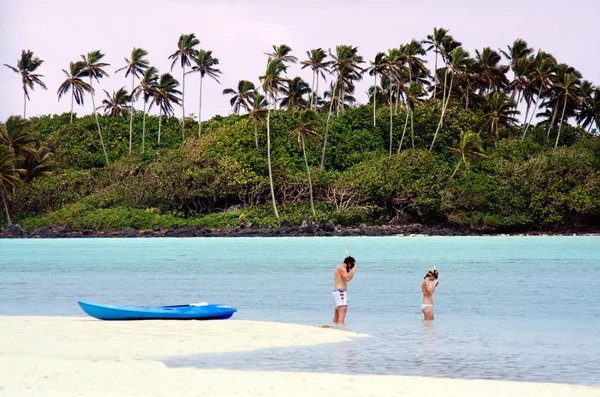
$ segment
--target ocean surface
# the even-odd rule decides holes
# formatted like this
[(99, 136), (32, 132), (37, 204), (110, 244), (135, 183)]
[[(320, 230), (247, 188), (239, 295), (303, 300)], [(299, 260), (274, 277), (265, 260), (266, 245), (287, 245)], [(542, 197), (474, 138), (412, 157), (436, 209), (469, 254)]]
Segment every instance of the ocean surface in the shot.
[[(357, 374), (392, 374), (553, 382), (600, 385), (600, 256), (600, 237), (327, 237), (285, 238), (111, 239), (0, 240), (0, 315), (84, 316), (76, 300), (122, 305), (173, 305), (205, 301), (235, 306), (239, 310), (230, 321), (237, 319), (288, 322), (316, 326), (331, 325), (334, 310), (331, 296), (333, 268), (344, 260), (346, 250), (357, 259), (357, 274), (349, 285), (348, 330), (372, 335), (347, 343), (298, 348), (263, 349), (255, 352), (166, 357), (164, 361), (170, 366), (188, 366), (250, 370), (305, 371)], [(435, 265), (440, 273), (440, 284), (434, 295), (435, 321), (422, 321), (420, 285), (427, 270)]]

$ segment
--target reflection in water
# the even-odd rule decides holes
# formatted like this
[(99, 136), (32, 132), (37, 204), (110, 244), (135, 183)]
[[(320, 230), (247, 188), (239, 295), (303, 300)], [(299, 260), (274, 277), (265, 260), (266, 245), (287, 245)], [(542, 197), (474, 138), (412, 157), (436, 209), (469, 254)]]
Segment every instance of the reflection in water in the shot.
[(356, 339), (350, 342), (303, 347), (271, 348), (248, 352), (193, 355), (166, 359), (165, 363), (172, 367), (217, 368), (239, 370), (259, 370), (356, 374), (413, 375), (418, 376), (570, 383), (589, 385), (597, 384), (600, 374), (595, 355), (590, 355), (589, 349), (595, 349), (593, 342), (583, 336), (578, 349), (568, 340), (561, 342), (550, 332), (535, 334), (524, 332), (513, 324), (512, 332), (505, 330), (500, 334), (488, 326), (472, 327), (457, 322), (427, 321), (414, 319), (403, 322), (365, 326), (372, 337)]

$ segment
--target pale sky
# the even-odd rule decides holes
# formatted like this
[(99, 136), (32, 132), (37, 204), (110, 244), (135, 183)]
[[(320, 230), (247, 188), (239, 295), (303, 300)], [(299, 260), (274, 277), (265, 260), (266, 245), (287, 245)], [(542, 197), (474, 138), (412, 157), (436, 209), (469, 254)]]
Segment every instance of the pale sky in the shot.
[[(162, 72), (170, 71), (169, 55), (175, 52), (178, 37), (183, 33), (195, 33), (201, 42), (200, 48), (210, 50), (220, 60), (221, 84), (205, 79), (203, 99), (203, 121), (216, 114), (226, 115), (231, 112), (228, 97), (222, 95), (223, 88), (236, 87), (238, 80), (245, 79), (258, 84), (258, 76), (264, 72), (268, 53), (273, 44), (288, 44), (300, 60), (306, 59), (306, 50), (319, 47), (334, 51), (336, 44), (356, 45), (367, 62), (377, 53), (432, 33), (434, 27), (444, 27), (474, 56), (474, 50), (487, 46), (504, 49), (517, 38), (524, 38), (531, 47), (549, 52), (560, 62), (568, 63), (582, 72), (584, 78), (600, 86), (600, 0), (507, 0), (501, 1), (479, 0), (298, 0), (294, 1), (276, 0), (106, 0), (100, 1), (76, 0), (0, 0), (0, 63), (15, 65), (22, 49), (29, 49), (45, 61), (39, 69), (49, 90), (35, 89), (27, 106), (27, 116), (69, 112), (70, 96), (58, 102), (56, 92), (64, 77), (62, 69), (68, 69), (69, 62), (79, 60), (81, 54), (98, 49), (106, 54), (104, 61), (111, 64), (106, 70), (111, 74), (96, 87), (97, 106), (105, 96), (103, 89), (111, 92), (123, 86), (130, 90), (131, 80), (114, 71), (123, 66), (133, 47), (141, 47), (149, 52), (148, 60)], [(22, 114), (23, 98), (19, 76), (6, 67), (0, 66), (0, 121), (13, 114)], [(186, 80), (186, 114), (198, 114), (198, 75), (187, 75)], [(296, 64), (289, 68), (288, 77), (302, 76), (310, 85), (312, 73)], [(357, 85), (356, 97), (361, 104), (367, 101), (366, 89), (372, 84), (372, 77)], [(79, 115), (92, 111), (91, 99), (87, 95), (84, 108), (74, 106)], [(177, 65), (171, 73), (181, 82), (181, 70)], [(433, 69), (433, 56), (429, 56), (428, 68)], [(176, 115), (181, 116), (181, 109), (176, 107)]]

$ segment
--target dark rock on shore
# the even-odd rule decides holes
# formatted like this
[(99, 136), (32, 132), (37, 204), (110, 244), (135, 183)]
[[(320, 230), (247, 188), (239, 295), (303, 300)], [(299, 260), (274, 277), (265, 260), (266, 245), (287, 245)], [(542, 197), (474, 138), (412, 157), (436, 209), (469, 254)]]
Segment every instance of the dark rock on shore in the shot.
[(288, 237), (315, 236), (413, 236), (417, 235), (438, 236), (459, 236), (508, 235), (600, 235), (600, 225), (551, 226), (543, 228), (492, 228), (449, 225), (426, 225), (416, 224), (396, 226), (389, 225), (369, 226), (364, 224), (357, 226), (345, 226), (335, 225), (329, 221), (317, 225), (308, 217), (299, 227), (285, 222), (278, 228), (246, 222), (236, 227), (228, 227), (220, 229), (212, 229), (202, 226), (194, 227), (186, 225), (173, 225), (165, 229), (156, 228), (145, 230), (138, 230), (128, 227), (119, 231), (109, 230), (76, 229), (66, 225), (29, 229), (25, 229), (18, 225), (0, 227), (0, 238), (129, 238), (152, 237)]

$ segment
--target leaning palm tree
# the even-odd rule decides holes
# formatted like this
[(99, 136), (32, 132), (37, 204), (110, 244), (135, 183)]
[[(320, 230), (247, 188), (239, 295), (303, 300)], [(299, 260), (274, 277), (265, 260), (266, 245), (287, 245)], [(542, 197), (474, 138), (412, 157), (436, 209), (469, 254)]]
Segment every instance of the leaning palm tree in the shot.
[(255, 91), (249, 102), (251, 106), (248, 113), (248, 117), (246, 120), (246, 125), (253, 124), (254, 128), (254, 132), (256, 149), (260, 148), (259, 147), (258, 140), (258, 124), (263, 122), (265, 120), (267, 111), (267, 102), (266, 97), (259, 93), (260, 92)]
[(348, 88), (354, 88), (353, 82), (361, 79), (362, 68), (358, 65), (364, 62), (363, 57), (358, 54), (358, 48), (348, 45), (336, 46), (336, 54), (334, 55), (329, 51), (330, 55), (333, 59), (331, 67), (336, 76), (335, 82), (332, 89), (332, 96), (327, 119), (323, 144), (321, 160), (320, 165), (323, 169), (327, 142), (329, 122), (335, 101), (335, 95), (339, 92), (341, 97), (338, 103), (338, 112), (344, 102), (344, 94), (348, 92)]
[[(133, 93), (135, 89), (135, 80), (136, 78), (140, 79), (144, 72), (149, 66), (149, 62), (144, 57), (148, 55), (147, 51), (143, 49), (134, 47), (131, 53), (130, 59), (124, 58), (126, 65), (121, 68), (116, 70), (116, 74), (120, 71), (125, 70), (125, 77), (128, 77), (130, 73), (132, 79), (131, 83), (131, 92)], [(132, 153), (133, 119), (134, 108), (133, 101), (136, 95), (131, 95), (130, 98), (132, 100), (130, 108), (130, 120), (129, 143), (129, 157)]]
[(221, 74), (221, 71), (214, 67), (219, 64), (219, 60), (211, 55), (213, 51), (199, 50), (197, 54), (193, 59), (195, 64), (188, 73), (200, 73), (199, 92), (198, 137), (201, 137), (202, 107), (202, 87), (203, 79), (206, 75), (212, 78), (220, 84), (218, 78), (218, 74)]
[(237, 90), (232, 88), (227, 88), (223, 90), (223, 95), (227, 95), (231, 94), (230, 104), (233, 108), (233, 112), (238, 115), (241, 109), (249, 110), (249, 103), (250, 99), (256, 91), (256, 89), (253, 83), (249, 81), (245, 80), (240, 80), (237, 86)]
[(449, 54), (447, 62), (449, 66), (447, 67), (451, 72), (451, 77), (446, 100), (442, 105), (440, 120), (436, 129), (429, 151), (432, 151), (438, 134), (443, 124), (444, 117), (450, 100), (455, 76), (462, 72), (467, 64), (471, 61), (469, 57), (469, 53), (461, 47), (457, 47)]
[(182, 34), (179, 38), (177, 45), (178, 45), (178, 50), (169, 56), (169, 59), (173, 59), (171, 70), (172, 71), (175, 64), (179, 61), (182, 69), (182, 95), (181, 99), (182, 113), (182, 142), (185, 142), (185, 109), (184, 105), (185, 85), (186, 66), (190, 67), (194, 58), (198, 56), (198, 50), (193, 47), (197, 46), (200, 42), (196, 37), (194, 33), (190, 34)]
[[(312, 109), (316, 106), (316, 102), (318, 97), (320, 75), (325, 82), (326, 80), (325, 72), (328, 72), (332, 61), (325, 61), (327, 54), (322, 48), (319, 48), (306, 51), (308, 58), (307, 60), (300, 62), (303, 64), (302, 69), (309, 67), (311, 68), (313, 75), (313, 79), (311, 89), (313, 93), (311, 97), (310, 105), (310, 109)], [(315, 78), (316, 80), (316, 88), (315, 85)]]
[(47, 89), (46, 85), (42, 82), (40, 78), (45, 76), (34, 73), (41, 65), (44, 61), (39, 58), (34, 56), (33, 52), (29, 50), (22, 50), (21, 58), (17, 60), (16, 68), (7, 64), (3, 64), (21, 76), (24, 97), (23, 99), (24, 109), (23, 117), (26, 118), (26, 104), (29, 99), (29, 89), (33, 90), (36, 84), (45, 89)]
[(146, 152), (145, 151), (145, 139), (146, 121), (147, 107), (148, 101), (155, 97), (158, 78), (158, 71), (156, 67), (150, 66), (145, 70), (142, 78), (138, 87), (137, 86), (132, 95), (133, 96), (137, 97), (141, 94), (144, 103), (143, 112), (142, 145), (142, 153)]
[(126, 112), (130, 111), (130, 107), (129, 103), (132, 101), (131, 97), (125, 88), (126, 87), (122, 87), (117, 91), (113, 91), (112, 95), (105, 90), (106, 98), (102, 101), (102, 105), (97, 109), (103, 109), (105, 115), (111, 117), (115, 117), (119, 115), (125, 116)]
[(461, 157), (455, 168), (453, 173), (450, 178), (451, 180), (458, 170), (461, 164), (465, 164), (465, 170), (468, 171), (469, 169), (469, 161), (479, 156), (484, 156), (483, 152), (482, 143), (481, 137), (477, 134), (471, 131), (467, 131), (465, 132), (461, 132), (460, 139), (459, 148), (448, 148), (452, 151), (459, 152)]
[(555, 58), (550, 54), (539, 50), (532, 63), (530, 80), (533, 86), (537, 86), (538, 90), (534, 109), (530, 116), (529, 120), (525, 120), (526, 124), (522, 139), (524, 139), (536, 113), (543, 96), (550, 87), (553, 76), (554, 78), (557, 63)]
[(285, 67), (281, 59), (273, 59), (268, 62), (265, 74), (259, 78), (263, 83), (263, 88), (267, 101), (267, 146), (268, 168), (272, 203), (275, 216), (278, 222), (280, 221), (279, 215), (277, 209), (273, 182), (271, 162), (270, 120), (270, 114), (272, 105), (276, 105), (277, 95), (281, 90), (285, 79), (280, 75), (285, 72)]
[(304, 109), (297, 112), (294, 116), (296, 127), (290, 134), (290, 138), (296, 138), (299, 146), (302, 150), (306, 168), (309, 185), (310, 200), (312, 216), (315, 217), (312, 180), (311, 181), (310, 169), (307, 158), (305, 144), (305, 140), (309, 139), (314, 141), (318, 141), (318, 131), (321, 125), (319, 118), (316, 112), (312, 110)]
[(516, 116), (521, 113), (517, 109), (516, 102), (505, 93), (493, 92), (487, 96), (484, 108), (483, 122), (489, 127), (490, 135), (494, 135), (496, 144), (499, 137), (499, 126), (509, 127), (509, 126), (518, 122)]
[(101, 62), (102, 59), (105, 55), (98, 50), (95, 50), (85, 55), (81, 55), (82, 61), (81, 60), (82, 67), (81, 76), (89, 77), (92, 101), (92, 108), (96, 123), (105, 159), (106, 166), (109, 166), (109, 161), (100, 127), (98, 117), (96, 110), (93, 85), (93, 80), (99, 81), (99, 79), (109, 74), (102, 69), (110, 64)]
[(12, 153), (5, 146), (0, 146), (0, 195), (2, 198), (8, 226), (12, 225), (11, 219), (6, 199), (9, 195), (21, 182), (19, 176), (23, 170), (16, 168), (16, 156)]
[(180, 105), (182, 104), (182, 100), (180, 96), (183, 93), (177, 89), (179, 82), (169, 73), (165, 73), (160, 76), (160, 80), (153, 90), (154, 96), (152, 104), (156, 104), (159, 108), (159, 120), (158, 139), (157, 143), (160, 144), (162, 121), (162, 113), (168, 116), (172, 116), (174, 112), (173, 104)]
[(71, 90), (71, 99), (70, 122), (71, 124), (73, 120), (73, 109), (74, 101), (79, 105), (84, 105), (84, 96), (85, 92), (91, 92), (91, 86), (80, 78), (83, 66), (81, 62), (70, 62), (69, 72), (63, 69), (63, 71), (67, 78), (64, 81), (59, 87), (57, 93), (59, 101), (63, 95), (65, 95)]
[(560, 122), (555, 144), (555, 148), (557, 148), (560, 136), (562, 126), (565, 121), (565, 113), (568, 103), (574, 104), (574, 108), (578, 108), (581, 101), (580, 88), (581, 81), (575, 74), (567, 73), (563, 75), (562, 80), (555, 84), (553, 88), (551, 89), (553, 93), (558, 100), (562, 100), (563, 106)]

